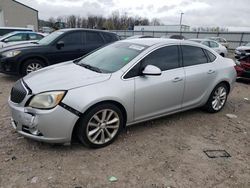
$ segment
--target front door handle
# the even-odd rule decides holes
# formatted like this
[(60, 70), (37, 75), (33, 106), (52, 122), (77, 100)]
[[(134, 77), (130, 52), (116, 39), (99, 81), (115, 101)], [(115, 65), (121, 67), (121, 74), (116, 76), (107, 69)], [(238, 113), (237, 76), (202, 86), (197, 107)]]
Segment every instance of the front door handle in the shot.
[(215, 73), (215, 71), (214, 70), (210, 70), (206, 73), (211, 74)]
[(178, 82), (183, 80), (183, 78), (179, 77), (175, 77), (173, 80), (173, 82)]

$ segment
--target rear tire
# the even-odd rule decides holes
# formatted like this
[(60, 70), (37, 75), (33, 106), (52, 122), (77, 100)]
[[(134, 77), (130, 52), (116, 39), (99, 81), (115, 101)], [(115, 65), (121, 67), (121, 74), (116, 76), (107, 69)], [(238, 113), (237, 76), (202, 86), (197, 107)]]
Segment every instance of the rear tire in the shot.
[(104, 103), (99, 105), (98, 105), (89, 110), (84, 116), (80, 118), (79, 125), (78, 124), (77, 134), (78, 138), (81, 142), (81, 143), (90, 148), (99, 148), (104, 147), (112, 143), (117, 137), (121, 130), (124, 125), (124, 118), (121, 110), (116, 106), (112, 104), (108, 103)]
[(215, 113), (220, 111), (225, 106), (227, 99), (229, 91), (229, 90), (226, 84), (222, 83), (219, 83), (214, 89), (210, 95), (210, 96), (205, 106), (204, 107), (205, 110), (211, 113)]
[(42, 61), (38, 59), (30, 59), (28, 60), (27, 60), (23, 63), (21, 71), (21, 74), (24, 76), (30, 73), (40, 69), (44, 67), (45, 67), (45, 63)]

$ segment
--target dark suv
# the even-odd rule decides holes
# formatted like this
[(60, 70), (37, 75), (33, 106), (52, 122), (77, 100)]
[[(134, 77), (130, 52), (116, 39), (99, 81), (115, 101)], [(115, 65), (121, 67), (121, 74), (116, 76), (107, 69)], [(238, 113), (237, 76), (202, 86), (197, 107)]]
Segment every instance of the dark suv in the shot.
[(115, 41), (119, 40), (119, 38), (116, 34), (104, 31), (99, 30), (77, 29), (63, 29), (54, 32), (41, 40), (37, 42), (28, 44), (18, 45), (13, 46), (4, 48), (0, 50), (0, 72), (8, 74), (24, 75), (42, 68), (46, 66), (62, 62), (73, 60), (78, 58), (102, 46)]

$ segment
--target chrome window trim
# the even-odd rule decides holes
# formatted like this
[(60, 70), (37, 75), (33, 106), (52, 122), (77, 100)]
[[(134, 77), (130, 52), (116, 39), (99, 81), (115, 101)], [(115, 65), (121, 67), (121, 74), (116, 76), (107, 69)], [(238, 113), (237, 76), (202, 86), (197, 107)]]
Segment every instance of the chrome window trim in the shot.
[[(140, 76), (137, 76), (129, 78), (124, 78), (125, 75), (134, 67), (143, 59), (148, 55), (153, 52), (161, 48), (169, 46), (178, 46), (176, 47), (180, 46), (179, 42), (178, 44), (173, 44), (173, 43), (171, 44), (166, 44), (159, 46), (156, 47), (152, 49), (148, 52), (145, 54), (132, 65), (125, 71), (121, 77), (122, 80), (125, 81), (139, 77)], [(169, 70), (163, 70), (165, 71), (161, 71), (164, 72)], [(182, 68), (180, 67), (182, 66), (178, 67), (178, 68)], [(173, 70), (172, 68), (171, 70)]]

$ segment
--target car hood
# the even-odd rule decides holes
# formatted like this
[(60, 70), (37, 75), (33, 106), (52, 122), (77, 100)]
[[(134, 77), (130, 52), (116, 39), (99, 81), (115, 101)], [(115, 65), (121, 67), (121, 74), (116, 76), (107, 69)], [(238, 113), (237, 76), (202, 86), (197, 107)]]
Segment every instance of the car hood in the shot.
[(41, 44), (26, 42), (28, 43), (16, 44), (12, 44), (9, 46), (7, 46), (1, 49), (0, 52), (0, 53), (2, 52), (14, 50), (22, 50), (36, 47), (38, 48), (43, 46), (44, 45), (39, 45)]
[(108, 80), (110, 78), (111, 74), (107, 74), (99, 73), (92, 71), (78, 65), (77, 65), (71, 61), (69, 62), (61, 63), (59, 64), (47, 67), (32, 73), (23, 78), (24, 81), (32, 91), (32, 93), (36, 94), (42, 92), (54, 90), (69, 90), (71, 89), (85, 86), (90, 85)]
[(250, 50), (250, 46), (240, 46), (235, 49), (237, 50)]

